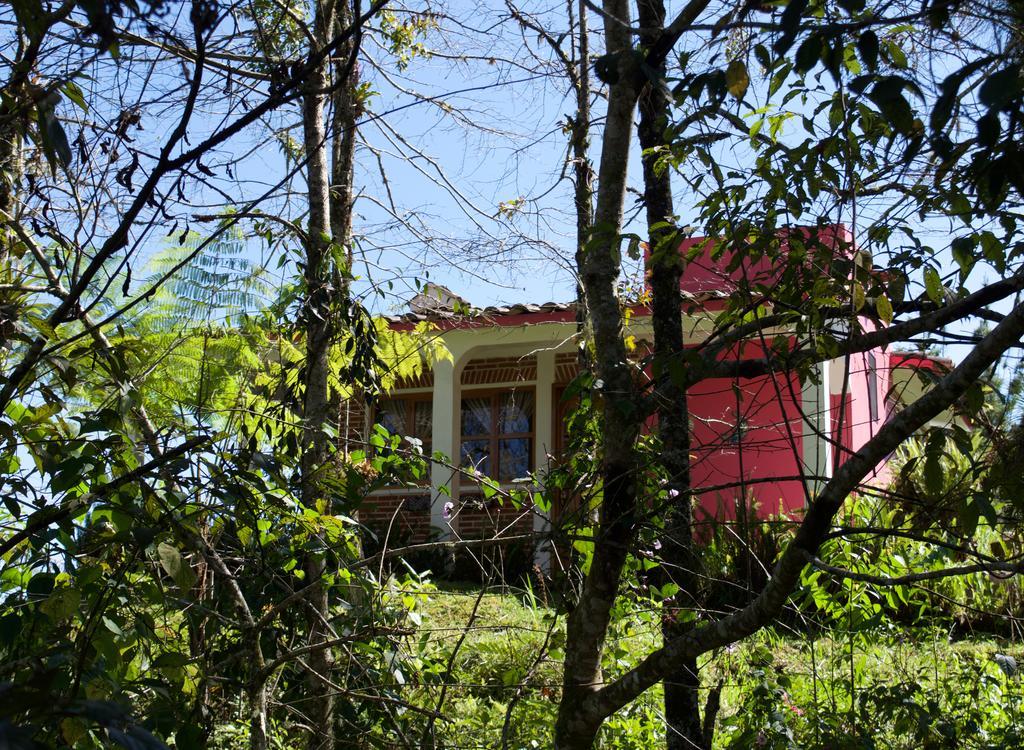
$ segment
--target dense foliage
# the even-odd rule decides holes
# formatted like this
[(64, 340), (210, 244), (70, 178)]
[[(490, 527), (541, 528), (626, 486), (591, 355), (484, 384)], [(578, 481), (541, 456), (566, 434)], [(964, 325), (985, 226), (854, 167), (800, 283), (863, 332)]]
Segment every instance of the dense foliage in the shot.
[[(1021, 373), (1012, 360), (1024, 337), (1023, 112), (1021, 2), (892, 4), (854, 0), (732, 4), (690, 0), (672, 18), (661, 0), (543, 7), (468, 9), (351, 2), (15, 0), (0, 15), (0, 747), (98, 748), (558, 747), (847, 748), (1002, 748), (1024, 744), (1018, 664), (1022, 598)], [(421, 443), (372, 425), (353, 431), (337, 415), (364, 406), (451, 356), (433, 324), (396, 328), (378, 313), (396, 303), (395, 280), (420, 293), (427, 268), (457, 259), (478, 270), (494, 248), (549, 251), (566, 214), (573, 214), (580, 375), (564, 393), (567, 446), (535, 492), (464, 471), (486, 502), (547, 511), (568, 498), (576, 511), (541, 537), (563, 551), (567, 570), (508, 577), (474, 548), (495, 540), (431, 541), (403, 551), (359, 522), (368, 497), (380, 488), (417, 488), (457, 457), (423, 454)], [(800, 468), (805, 511), (781, 518), (740, 498), (729, 521), (695, 515), (687, 391), (710, 379), (780, 378), (794, 389), (817, 383), (830, 364), (896, 344), (961, 346), (956, 363), (933, 378), (853, 451), (836, 450), (820, 477)], [(411, 102), (516, 152), (543, 140), (503, 110), (487, 123), (459, 95), (421, 92), (415, 65), (442, 79), (477, 63), (501, 87), (511, 80), (566, 90), (576, 110), (543, 123), (572, 157), (549, 165), (556, 187), (482, 206), (396, 117)], [(684, 345), (684, 315), (707, 312), (679, 290), (680, 273), (705, 255), (734, 271), (756, 264), (773, 269), (771, 280), (744, 277), (705, 319), (707, 338)], [(464, 238), (419, 195), (397, 200), (388, 163), (398, 153), (401, 177), (427, 174), (469, 220)], [(650, 342), (625, 329), (638, 308), (621, 297), (624, 257), (647, 262), (639, 304), (651, 307)], [(411, 245), (426, 248), (411, 279), (388, 266)], [(641, 193), (646, 229), (626, 225), (625, 198)], [(895, 472), (891, 486), (865, 481), (884, 459)], [(476, 588), (440, 580), (470, 563)], [(679, 255), (680, 242), (698, 232), (713, 239)], [(640, 139), (643, 178), (628, 167)]]

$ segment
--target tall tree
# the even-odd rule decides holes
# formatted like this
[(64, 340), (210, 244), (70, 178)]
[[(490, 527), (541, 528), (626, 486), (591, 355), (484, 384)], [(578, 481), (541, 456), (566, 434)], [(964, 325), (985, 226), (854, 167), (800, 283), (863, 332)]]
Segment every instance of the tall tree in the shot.
[[(330, 352), (338, 340), (339, 302), (344, 290), (336, 285), (340, 252), (332, 233), (332, 223), (345, 221), (342, 217), (334, 218), (331, 212), (331, 143), (326, 125), (325, 106), (332, 81), (330, 60), (321, 57), (321, 50), (326, 49), (334, 33), (337, 11), (333, 1), (314, 3), (314, 18), (310, 30), (309, 59), (314, 62), (304, 85), (302, 112), (309, 212), (304, 264), (305, 299), (302, 307), (306, 348), (302, 417), (303, 423), (301, 497), (305, 507), (314, 508), (331, 501), (323, 490), (322, 478), (331, 456), (331, 428), (336, 426), (336, 415), (332, 415), (329, 380)], [(333, 661), (330, 649), (320, 648), (309, 658), (309, 714), (311, 722), (309, 748), (331, 750), (335, 747)], [(327, 572), (324, 562), (326, 550), (318, 550), (308, 554), (304, 564), (310, 586), (307, 596), (308, 615), (307, 623), (309, 645), (319, 645), (331, 637), (330, 595), (324, 578)]]
[[(672, 455), (686, 442), (686, 418), (675, 409), (687, 387), (709, 377), (751, 377), (789, 372), (813, 380), (815, 363), (931, 332), (976, 313), (1020, 288), (1021, 276), (1004, 261), (1018, 231), (1007, 210), (1018, 198), (1002, 165), (1018, 162), (1019, 152), (996, 122), (1015, 133), (1014, 109), (1020, 105), (1019, 63), (982, 54), (942, 82), (912, 72), (895, 38), (882, 34), (896, 20), (846, 7), (854, 25), (836, 19), (819, 25), (810, 6), (792, 2), (770, 23), (751, 19), (749, 7), (729, 12), (715, 23), (694, 24), (709, 6), (693, 1), (662, 31), (656, 7), (643, 6), (637, 27), (626, 3), (603, 4), (606, 50), (596, 66), (608, 85), (608, 107), (602, 138), (595, 234), (581, 268), (594, 328), (597, 372), (604, 392), (601, 449), (602, 497), (593, 555), (578, 604), (569, 616), (564, 690), (556, 730), (558, 748), (590, 748), (605, 717), (661, 679), (676, 683), (689, 715), (672, 711), (673, 689), (667, 689), (668, 717), (686, 743), (704, 744), (695, 703), (694, 663), (699, 656), (747, 636), (775, 620), (799, 581), (800, 572), (815, 556), (845, 499), (892, 449), (970, 388), (974, 379), (1020, 339), (1024, 310), (1018, 305), (930, 392), (891, 418), (857, 453), (840, 456), (828, 481), (808, 482), (808, 509), (796, 533), (776, 562), (771, 578), (747, 607), (692, 627), (666, 628), (666, 643), (624, 674), (604, 684), (601, 669), (603, 643), (629, 549), (636, 539), (638, 514), (659, 500), (644, 497), (634, 441), (649, 411), (658, 411), (668, 485), (675, 499), (689, 497), (685, 457)], [(816, 125), (807, 118), (809, 138), (793, 147), (779, 137), (779, 118), (766, 138), (730, 112), (728, 102), (745, 100), (751, 85), (747, 64), (734, 56), (724, 67), (713, 60), (702, 70), (684, 69), (674, 90), (680, 102), (693, 100), (695, 113), (670, 123), (668, 149), (700, 201), (703, 227), (742, 265), (745, 259), (767, 257), (779, 265), (781, 282), (771, 291), (750, 284), (716, 321), (715, 340), (683, 356), (678, 327), (669, 308), (678, 308), (678, 238), (657, 242), (673, 212), (663, 175), (645, 171), (657, 348), (652, 363), (656, 394), (673, 394), (646, 409), (628, 365), (615, 289), (633, 109), (648, 77), (658, 80), (662, 63), (683, 33), (716, 35), (724, 28), (744, 29), (767, 77), (767, 99), (779, 93), (820, 97), (832, 115), (826, 135), (815, 139)], [(974, 197), (973, 211), (1000, 221), (1006, 232), (992, 255), (1006, 279), (969, 293), (963, 283), (975, 261), (958, 254), (982, 241), (976, 234), (953, 249), (962, 262), (958, 286), (948, 295), (934, 265), (925, 268), (924, 291), (916, 301), (902, 299), (911, 267), (935, 263), (922, 243), (891, 257), (890, 279), (842, 261), (842, 252), (811, 240), (805, 252), (780, 251), (775, 226), (811, 210), (837, 213), (863, 194), (888, 195), (892, 203), (864, 231), (865, 213), (855, 214), (857, 235), (879, 243), (892, 236), (895, 213), (908, 204), (963, 218), (944, 180), (952, 173)], [(986, 66), (1013, 83), (1004, 97), (989, 85), (977, 137), (954, 145), (945, 131), (961, 85)], [(765, 341), (767, 332), (780, 326), (810, 340), (793, 351), (766, 349), (764, 357), (728, 362), (718, 358), (723, 350), (745, 340)], [(673, 548), (662, 562), (692, 573), (694, 553), (686, 503), (666, 511), (664, 519)], [(752, 167), (733, 166), (728, 174), (718, 163), (728, 153), (715, 145), (731, 133), (753, 145)], [(660, 146), (654, 101), (641, 112), (641, 139), (647, 148)], [(936, 177), (917, 178), (911, 187), (892, 176), (925, 166), (920, 156), (943, 164)], [(819, 63), (836, 86), (804, 86), (804, 76)], [(949, 16), (949, 6), (924, 8), (917, 17), (940, 26)], [(858, 323), (866, 298), (884, 325), (876, 330)], [(917, 93), (926, 112), (917, 117), (904, 92)], [(819, 292), (831, 288), (826, 297), (853, 300), (847, 307), (825, 302)], [(817, 208), (826, 190), (840, 203)], [(777, 32), (772, 51), (758, 40)], [(920, 121), (932, 123), (927, 142)], [(896, 157), (891, 150), (894, 140), (904, 147)], [(764, 303), (774, 304), (774, 314), (763, 314)], [(786, 56), (800, 39), (794, 61)], [(842, 337), (834, 325), (845, 319)]]
[[(638, 141), (642, 150), (643, 190), (649, 253), (648, 274), (651, 293), (653, 340), (652, 374), (655, 379), (653, 394), (667, 501), (664, 514), (661, 553), (664, 582), (679, 588), (677, 593), (666, 605), (662, 625), (665, 641), (670, 642), (692, 625), (684, 618), (687, 611), (699, 607), (699, 557), (695, 551), (691, 525), (692, 515), (689, 421), (686, 391), (678, 386), (678, 364), (684, 351), (681, 288), (682, 259), (677, 249), (680, 237), (676, 227), (670, 168), (664, 162), (670, 111), (665, 61), (649, 71), (639, 99)], [(699, 702), (699, 677), (697, 660), (693, 658), (663, 682), (667, 747), (671, 750), (685, 750), (710, 746), (710, 737), (705, 737)], [(666, 13), (662, 0), (639, 0), (637, 20), (642, 30), (638, 40), (641, 49), (651, 48), (664, 32)]]
[[(615, 290), (619, 272), (619, 248), (634, 112), (644, 80), (640, 59), (633, 54), (629, 3), (611, 0), (602, 4), (605, 34), (605, 54), (598, 63), (604, 80), (608, 82), (608, 101), (602, 138), (594, 228), (581, 259), (580, 273), (593, 329), (596, 374), (600, 381), (603, 404), (601, 435), (603, 487), (594, 555), (578, 602), (566, 622), (568, 643), (564, 672), (564, 688), (555, 739), (559, 747), (584, 747), (592, 743), (599, 725), (580, 710), (601, 689), (601, 656), (621, 573), (635, 532), (638, 459), (634, 445), (643, 421), (624, 340), (622, 314)], [(693, 0), (647, 52), (643, 62), (655, 70), (661, 67), (674, 41), (707, 5), (706, 0)]]
[[(40, 477), (81, 475), (75, 482), (42, 480), (34, 493), (23, 479), (12, 480), (24, 491), (11, 505), (15, 529), (2, 541), (10, 570), (47, 568), (61, 549), (67, 576), (92, 576), (110, 561), (118, 573), (107, 585), (119, 591), (156, 557), (178, 587), (180, 597), (206, 601), (186, 610), (192, 657), (214, 671), (207, 648), (225, 632), (205, 633), (212, 581), (228, 589), (222, 622), (238, 622), (247, 635), (245, 681), (251, 703), (249, 741), (254, 748), (268, 747), (270, 702), (267, 685), (283, 665), (304, 662), (321, 678), (315, 685), (327, 738), (333, 737), (328, 668), (317, 661), (330, 658), (323, 607), (311, 618), (313, 646), (299, 657), (268, 664), (266, 634), (276, 624), (239, 583), (246, 566), (225, 563), (220, 543), (232, 544), (217, 514), (204, 505), (205, 498), (239, 491), (238, 475), (210, 467), (207, 451), (227, 437), (215, 431), (228, 417), (207, 405), (212, 371), (224, 372), (211, 353), (240, 335), (220, 329), (197, 335), (180, 330), (131, 338), (129, 325), (162, 289), (242, 220), (259, 215), (296, 169), (286, 170), (274, 187), (231, 197), (213, 236), (193, 244), (150, 278), (131, 278), (155, 232), (176, 234), (196, 218), (186, 193), (220, 192), (218, 168), (233, 181), (232, 167), (244, 162), (246, 136), (298, 99), (309, 105), (323, 128), (323, 102), (332, 89), (319, 78), (341, 58), (344, 71), (353, 69), (357, 33), (384, 3), (330, 20), (307, 55), (270, 71), (248, 67), (252, 57), (236, 55), (238, 35), (229, 29), (241, 16), (236, 6), (200, 2), (103, 5), (64, 3), (57, 9), (31, 2), (18, 4), (5, 20), (15, 29), (13, 62), (5, 68), (3, 119), (4, 273), (11, 316), (23, 322), (5, 329), (5, 375), (1, 382), (8, 473), (19, 478), (18, 443), (38, 459)], [(321, 517), (335, 512), (313, 488), (328, 458), (329, 404), (324, 403), (327, 349), (338, 340), (336, 318), (320, 327), (316, 304), (332, 303), (338, 269), (328, 219), (314, 232), (298, 233), (313, 239), (311, 339), (314, 343), (306, 412), (316, 424), (299, 439), (308, 442), (310, 488), (299, 493)], [(91, 619), (69, 644), (56, 618), (57, 648), (76, 652), (65, 700), (78, 700), (96, 648), (108, 648), (92, 621), (125, 622), (105, 592), (90, 600), (89, 588), (74, 591)], [(203, 363), (191, 382), (179, 381), (164, 394), (198, 391), (195, 411), (174, 403), (170, 420), (149, 417), (155, 366), (136, 367), (141, 350), (160, 362), (194, 352)], [(126, 557), (102, 544), (103, 535), (75, 532), (112, 504), (118, 534), (135, 532)], [(330, 147), (320, 138), (311, 150), (311, 183), (319, 178), (326, 213)], [(75, 416), (100, 437), (69, 428), (72, 411), (95, 398), (102, 403)], [(306, 541), (313, 566), (323, 559), (324, 535)], [(115, 398), (113, 410), (94, 382), (97, 370)], [(159, 116), (168, 126), (147, 133), (143, 126)], [(241, 345), (229, 357), (265, 356)], [(138, 668), (126, 659), (109, 677)], [(209, 736), (209, 718), (197, 718), (206, 727), (191, 738)], [(138, 630), (122, 636), (145, 638), (145, 621)], [(319, 574), (312, 576), (314, 595), (322, 590)], [(83, 499), (79, 480), (94, 483)], [(159, 341), (179, 356), (153, 350)], [(202, 583), (192, 592), (195, 572), (202, 571)], [(60, 700), (40, 710), (65, 710)], [(79, 469), (65, 469), (64, 460), (78, 461)], [(92, 339), (94, 347), (76, 347), (81, 339)], [(323, 268), (336, 275), (320, 283)], [(64, 453), (46, 446), (64, 443)]]

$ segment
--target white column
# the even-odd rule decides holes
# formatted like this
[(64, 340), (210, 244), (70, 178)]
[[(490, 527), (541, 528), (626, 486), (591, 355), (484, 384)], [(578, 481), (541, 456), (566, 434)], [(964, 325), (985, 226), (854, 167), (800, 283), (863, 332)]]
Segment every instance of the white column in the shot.
[[(548, 467), (548, 454), (553, 452), (555, 446), (554, 419), (556, 405), (553, 399), (553, 387), (555, 376), (555, 364), (556, 356), (554, 351), (546, 350), (537, 353), (537, 374), (536, 379), (534, 465), (541, 478)], [(534, 548), (535, 563), (545, 572), (549, 572), (550, 564), (550, 545), (547, 541), (537, 542)], [(538, 537), (549, 532), (550, 525), (548, 516), (536, 509), (533, 520), (533, 528)]]
[[(460, 385), (457, 379), (458, 369), (455, 362), (443, 359), (434, 365), (432, 445), (432, 451), (444, 454), (455, 465), (458, 461), (458, 422), (460, 407)], [(457, 483), (453, 481), (453, 469), (437, 462), (431, 464), (431, 525), (440, 532), (442, 540), (451, 537), (452, 530), (444, 514), (445, 503), (457, 501)]]
[(801, 394), (801, 415), (803, 466), (811, 480), (807, 484), (815, 494), (823, 487), (826, 480), (832, 473), (832, 446), (830, 442), (832, 425), (831, 412), (830, 363), (826, 361), (815, 366), (818, 383), (809, 379), (803, 384)]

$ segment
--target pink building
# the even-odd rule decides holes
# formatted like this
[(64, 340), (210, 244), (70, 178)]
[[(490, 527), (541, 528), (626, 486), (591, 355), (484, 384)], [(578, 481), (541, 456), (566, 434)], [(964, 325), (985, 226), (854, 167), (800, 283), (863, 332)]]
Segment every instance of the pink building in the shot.
[[(701, 510), (719, 519), (731, 517), (741, 497), (754, 502), (760, 515), (799, 514), (818, 486), (829, 478), (837, 462), (872, 438), (889, 414), (890, 362), (888, 351), (881, 348), (821, 363), (816, 367), (815, 378), (801, 384), (796, 376), (787, 373), (751, 379), (713, 379), (700, 382), (687, 392), (694, 446), (692, 480), (695, 488), (701, 488)], [(712, 260), (709, 240), (692, 237), (681, 243), (680, 252), (688, 258), (680, 284), (684, 296), (716, 295), (699, 307), (712, 318), (722, 304), (718, 300), (758, 284), (770, 290), (779, 277), (779, 270), (767, 257), (730, 268), (732, 257), (728, 250)], [(829, 246), (836, 256), (852, 257), (852, 237), (843, 226), (830, 226), (815, 230), (816, 242)], [(755, 339), (729, 350), (722, 358), (739, 360), (765, 357), (764, 342)], [(879, 466), (869, 481), (880, 485), (889, 479), (886, 466)], [(874, 330), (877, 322), (863, 316), (859, 323), (864, 330)], [(805, 238), (812, 230), (799, 227), (790, 230)], [(786, 237), (782, 238), (783, 252), (787, 247)]]
[[(423, 540), (430, 534), (465, 538), (498, 532), (513, 536), (532, 530), (543, 531), (550, 522), (544, 513), (512, 508), (482, 494), (479, 483), (466, 474), (475, 469), (505, 488), (543, 485), (544, 476), (561, 454), (567, 405), (561, 394), (576, 375), (577, 326), (573, 304), (525, 304), (474, 309), (443, 287), (430, 287), (412, 302), (410, 313), (391, 319), (394, 329), (410, 329), (420, 322), (431, 321), (451, 354), (417, 382), (404, 382), (358, 421), (383, 423), (389, 431), (421, 439), (427, 451), (455, 458), (448, 464), (433, 462), (429, 486), (386, 489), (371, 497), (361, 510), (361, 521), (401, 542)], [(817, 364), (814, 378), (802, 383), (788, 373), (751, 379), (722, 378), (703, 381), (688, 390), (693, 442), (692, 480), (704, 512), (720, 518), (732, 517), (740, 497), (757, 504), (760, 515), (799, 514), (814, 491), (831, 475), (837, 456), (856, 450), (876, 432), (887, 417), (890, 388), (889, 352), (880, 349)], [(684, 333), (686, 347), (700, 347), (714, 330), (715, 319), (740, 277), (762, 279), (770, 286), (774, 271), (766, 261), (726, 272), (724, 259), (714, 262), (698, 251), (687, 265), (681, 284), (685, 308)], [(640, 304), (633, 309), (628, 333), (636, 342), (638, 379), (646, 377), (641, 359), (651, 340), (650, 310)], [(762, 343), (750, 340), (722, 356), (747, 358), (763, 356)], [(703, 240), (689, 239), (680, 246), (683, 253), (691, 252)], [(873, 482), (887, 480), (886, 466), (878, 467)], [(845, 230), (839, 227), (825, 230), (845, 239)]]

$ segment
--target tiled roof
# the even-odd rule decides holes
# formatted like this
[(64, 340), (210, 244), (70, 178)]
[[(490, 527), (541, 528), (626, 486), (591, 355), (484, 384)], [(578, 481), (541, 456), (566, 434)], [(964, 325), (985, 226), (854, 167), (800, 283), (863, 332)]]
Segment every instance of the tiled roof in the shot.
[(574, 311), (576, 307), (576, 302), (548, 302), (540, 304), (520, 303), (509, 305), (491, 306), (483, 308), (472, 308), (467, 312), (455, 312), (450, 309), (436, 309), (429, 312), (409, 312), (398, 315), (387, 316), (390, 323), (403, 323), (444, 320), (485, 320), (491, 318), (513, 315), (557, 313)]
[[(389, 323), (415, 323), (427, 321), (470, 321), (485, 322), (490, 319), (516, 315), (545, 314), (571, 312), (576, 310), (576, 302), (519, 303), (508, 305), (489, 306), (484, 308), (470, 308), (466, 311), (455, 312), (450, 308), (440, 307), (430, 310), (408, 312), (396, 315), (386, 316)], [(682, 303), (698, 303), (714, 299), (723, 299), (730, 296), (729, 292), (722, 290), (708, 290), (697, 292), (680, 291)]]

